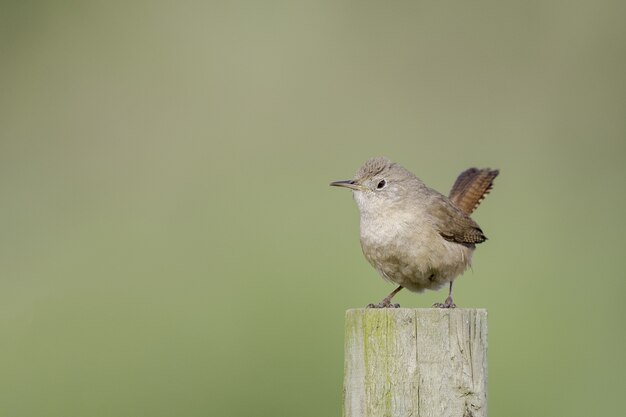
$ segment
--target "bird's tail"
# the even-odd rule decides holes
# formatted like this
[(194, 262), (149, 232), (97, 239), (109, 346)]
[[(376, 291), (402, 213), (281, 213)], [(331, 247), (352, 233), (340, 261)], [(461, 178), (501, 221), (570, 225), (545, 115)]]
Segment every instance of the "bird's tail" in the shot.
[(472, 213), (493, 187), (493, 182), (499, 173), (498, 170), (470, 168), (460, 174), (456, 180), (449, 194), (449, 199), (460, 209), (468, 215)]

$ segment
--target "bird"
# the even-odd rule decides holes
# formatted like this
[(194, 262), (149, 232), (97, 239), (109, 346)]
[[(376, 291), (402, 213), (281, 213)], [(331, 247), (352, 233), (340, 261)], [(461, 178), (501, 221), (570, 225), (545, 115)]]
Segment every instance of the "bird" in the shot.
[(385, 157), (375, 157), (366, 161), (358, 170), (352, 180), (336, 181), (329, 185), (350, 189), (360, 212), (360, 243), (365, 258), (375, 268), (382, 278), (399, 286), (395, 289), (378, 304), (368, 304), (373, 308), (396, 308), (400, 306), (390, 301), (403, 288), (418, 293), (428, 290), (438, 290), (448, 283), (449, 287), (448, 296), (443, 303), (435, 303), (432, 307), (445, 308), (456, 308), (452, 295), (453, 282), (471, 265), (472, 256), (477, 244), (485, 242), (487, 238), (480, 227), (470, 216), (493, 187), (493, 182), (500, 170), (470, 168), (462, 172), (455, 180), (448, 197), (429, 187), (410, 171)]

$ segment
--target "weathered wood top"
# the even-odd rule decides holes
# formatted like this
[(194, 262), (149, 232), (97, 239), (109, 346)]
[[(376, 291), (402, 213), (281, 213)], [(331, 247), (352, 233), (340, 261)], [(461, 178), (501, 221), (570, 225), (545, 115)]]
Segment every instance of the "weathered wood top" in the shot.
[(344, 416), (349, 417), (400, 416), (428, 416), (485, 417), (487, 407), (487, 311), (483, 309), (400, 308), (396, 309), (351, 309), (346, 312), (345, 343)]

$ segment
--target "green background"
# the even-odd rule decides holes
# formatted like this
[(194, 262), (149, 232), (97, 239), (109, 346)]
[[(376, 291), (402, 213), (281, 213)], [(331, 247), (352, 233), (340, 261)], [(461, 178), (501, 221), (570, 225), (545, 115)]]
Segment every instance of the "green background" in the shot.
[[(391, 289), (364, 260), (358, 244), (358, 211), (348, 191), (327, 187), (331, 180), (349, 179), (367, 158), (383, 154), (413, 171), (427, 183), (445, 194), (460, 171), (470, 166), (500, 168), (494, 191), (473, 215), (490, 239), (476, 250), (473, 267), (456, 284), (455, 301), (462, 306), (489, 309), (489, 404), (491, 416), (566, 416), (619, 415), (623, 410), (626, 328), (624, 254), (626, 187), (626, 9), (622, 1), (568, 1), (386, 2), (333, 0), (222, 2), (2, 1), (0, 11), (0, 416), (338, 416), (341, 412), (344, 310), (382, 299)], [(397, 298), (404, 307), (426, 307), (446, 297), (444, 291), (422, 294), (401, 293)]]

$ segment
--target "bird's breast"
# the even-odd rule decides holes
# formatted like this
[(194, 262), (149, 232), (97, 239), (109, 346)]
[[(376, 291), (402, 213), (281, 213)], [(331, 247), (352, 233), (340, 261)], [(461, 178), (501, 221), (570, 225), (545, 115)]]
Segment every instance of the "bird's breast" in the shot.
[(463, 271), (469, 263), (471, 258), (471, 250), (461, 245), (444, 240), (424, 218), (398, 213), (389, 213), (375, 218), (361, 218), (360, 236), (361, 244), (364, 255), (371, 265), (386, 279), (394, 282), (412, 291), (420, 291), (426, 288), (434, 289), (453, 279)]

